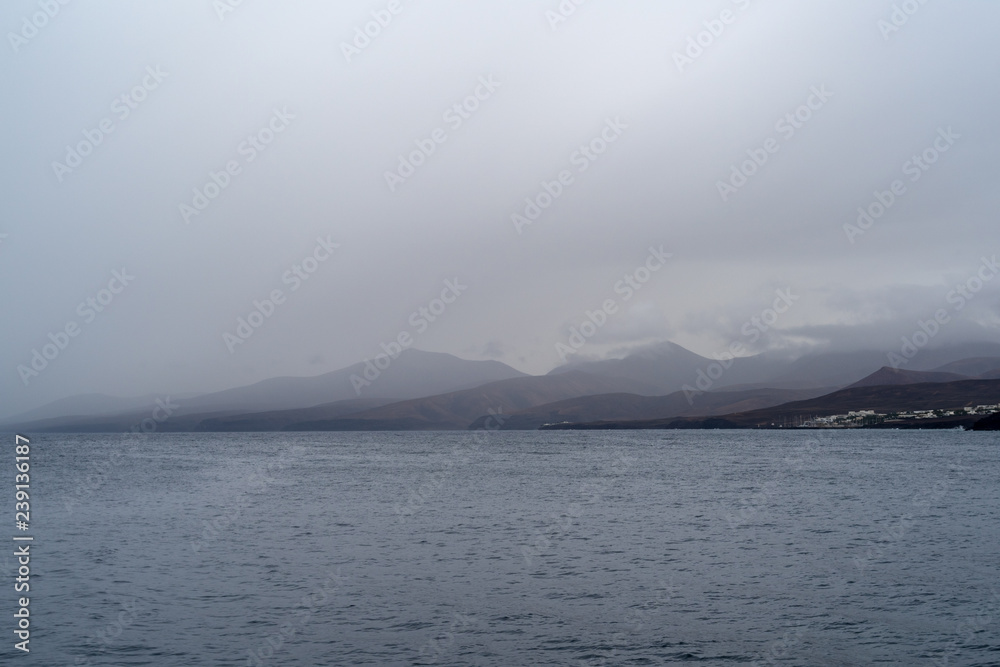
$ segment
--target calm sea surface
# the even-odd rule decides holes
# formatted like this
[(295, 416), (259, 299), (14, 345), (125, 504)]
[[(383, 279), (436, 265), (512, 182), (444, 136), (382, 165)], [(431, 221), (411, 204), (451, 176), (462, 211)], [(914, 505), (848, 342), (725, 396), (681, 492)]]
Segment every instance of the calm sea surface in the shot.
[[(3, 612), (1, 663), (31, 665), (651, 665), (689, 663), (701, 665), (1000, 665), (1000, 435), (964, 432), (528, 432), (327, 434), (40, 435), (32, 439), (31, 654), (14, 651), (11, 613)], [(9, 552), (0, 558), (5, 580), (11, 582), (18, 565)], [(5, 584), (4, 607), (13, 612), (15, 595)]]

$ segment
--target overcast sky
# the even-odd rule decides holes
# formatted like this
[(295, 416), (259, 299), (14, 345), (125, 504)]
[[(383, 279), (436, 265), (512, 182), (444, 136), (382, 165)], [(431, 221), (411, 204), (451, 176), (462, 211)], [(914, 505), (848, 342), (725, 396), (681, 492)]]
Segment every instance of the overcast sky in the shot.
[[(4, 415), (75, 393), (137, 394), (216, 390), (278, 375), (312, 375), (340, 368), (381, 352), (380, 344), (409, 333), (415, 347), (476, 359), (494, 358), (535, 374), (562, 363), (556, 346), (609, 300), (612, 312), (578, 354), (598, 356), (668, 339), (710, 357), (744, 336), (743, 325), (773, 306), (777, 290), (792, 290), (793, 304), (752, 348), (892, 348), (940, 309), (949, 317), (936, 341), (998, 339), (1000, 281), (987, 281), (959, 307), (955, 286), (996, 272), (981, 261), (996, 254), (1000, 139), (996, 118), (1000, 4), (986, 0), (895, 4), (887, 0), (654, 2), (626, 1), (367, 2), (179, 0), (168, 2), (73, 2), (9, 0), (0, 8), (3, 172), (0, 259)], [(238, 318), (249, 318), (259, 301), (258, 327), (238, 331)], [(859, 206), (882, 214), (856, 227)], [(262, 303), (280, 289), (280, 305)], [(419, 308), (437, 310), (433, 323)]]

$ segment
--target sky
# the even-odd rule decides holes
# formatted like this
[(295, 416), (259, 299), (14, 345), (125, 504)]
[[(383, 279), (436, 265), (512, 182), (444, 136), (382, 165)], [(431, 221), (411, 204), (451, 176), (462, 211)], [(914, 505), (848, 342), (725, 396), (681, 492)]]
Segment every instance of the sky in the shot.
[(1000, 140), (996, 119), (1000, 5), (986, 0), (948, 2), (717, 0), (705, 2), (506, 0), (499, 2), (176, 0), (166, 3), (9, 0), (0, 9), (0, 64), (3, 215), (0, 222), (3, 334), (0, 414), (12, 414), (69, 395), (96, 392), (120, 396), (220, 390), (275, 376), (323, 374), (394, 348), (393, 341), (471, 359), (497, 359), (527, 373), (543, 373), (571, 358), (598, 358), (669, 340), (711, 357), (740, 340), (749, 352), (894, 348), (923, 328), (931, 344), (1000, 339), (1000, 280), (995, 281)]

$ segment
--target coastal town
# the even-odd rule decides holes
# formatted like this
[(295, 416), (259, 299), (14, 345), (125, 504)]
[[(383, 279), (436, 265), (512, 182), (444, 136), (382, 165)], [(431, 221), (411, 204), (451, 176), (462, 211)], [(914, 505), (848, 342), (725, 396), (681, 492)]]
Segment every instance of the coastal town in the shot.
[(901, 412), (879, 413), (873, 410), (865, 409), (846, 413), (812, 418), (802, 421), (794, 426), (800, 428), (862, 428), (883, 425), (891, 427), (893, 423), (903, 424), (912, 420), (937, 419), (952, 417), (975, 416), (986, 416), (1000, 411), (1000, 404), (943, 409), (914, 410)]

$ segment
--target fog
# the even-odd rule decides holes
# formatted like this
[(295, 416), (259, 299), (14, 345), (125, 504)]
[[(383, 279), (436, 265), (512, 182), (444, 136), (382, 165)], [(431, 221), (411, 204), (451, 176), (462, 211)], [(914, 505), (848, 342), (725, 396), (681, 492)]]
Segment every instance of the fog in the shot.
[(1000, 5), (988, 2), (652, 2), (324, 2), (198, 1), (68, 3), (15, 0), (0, 8), (4, 215), (0, 225), (0, 281), (4, 325), (0, 414), (11, 414), (71, 394), (98, 392), (121, 396), (218, 390), (275, 376), (322, 374), (371, 357), (406, 333), (415, 348), (507, 363), (526, 373), (544, 373), (563, 362), (557, 348), (582, 321), (601, 321), (579, 354), (597, 358), (668, 339), (708, 357), (724, 349), (786, 289), (795, 299), (750, 350), (891, 349), (940, 310), (948, 315), (932, 343), (1000, 340), (1000, 282), (995, 265), (999, 136), (996, 120)]

